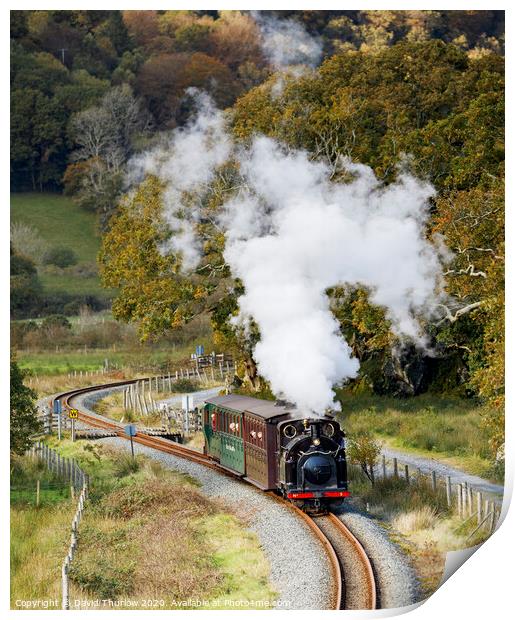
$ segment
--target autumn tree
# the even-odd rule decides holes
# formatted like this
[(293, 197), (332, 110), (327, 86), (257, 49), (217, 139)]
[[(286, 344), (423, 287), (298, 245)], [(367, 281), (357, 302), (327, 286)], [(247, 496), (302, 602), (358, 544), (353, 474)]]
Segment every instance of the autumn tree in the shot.
[(155, 38), (160, 35), (158, 12), (154, 10), (128, 10), (123, 12), (123, 21), (130, 37), (132, 37), (136, 44), (142, 46), (149, 44)]
[(211, 38), (213, 49), (213, 55), (231, 69), (235, 70), (245, 62), (252, 61), (258, 65), (263, 65), (264, 61), (261, 46), (258, 26), (252, 18), (237, 11), (223, 11), (219, 19), (215, 21), (211, 33)]
[(163, 128), (170, 128), (182, 123), (186, 119), (191, 108), (185, 102), (185, 90), (191, 86), (203, 89), (211, 95), (219, 106), (225, 107), (233, 103), (240, 91), (240, 87), (228, 67), (216, 59), (202, 53), (187, 54), (183, 52), (172, 54), (164, 54), (153, 56), (143, 65), (137, 79), (136, 87), (139, 94), (144, 97), (159, 126)]
[[(180, 256), (160, 253), (160, 247), (171, 234), (163, 225), (161, 193), (163, 188), (155, 177), (149, 177), (138, 189), (134, 195), (123, 200), (119, 213), (108, 232), (104, 237), (100, 258), (101, 274), (105, 285), (120, 288), (120, 294), (113, 304), (113, 313), (117, 319), (139, 323), (141, 337), (145, 339), (156, 337), (168, 329), (181, 326), (208, 309), (223, 296), (224, 280), (227, 274), (223, 269), (217, 277), (205, 277), (212, 273), (200, 266), (194, 274), (182, 274)], [(219, 264), (218, 249), (214, 240), (206, 254), (205, 265), (209, 265), (211, 258)]]
[(150, 118), (141, 100), (133, 96), (131, 87), (125, 84), (110, 89), (103, 97), (99, 105), (85, 110), (72, 117), (69, 133), (77, 148), (72, 155), (74, 162), (68, 166), (63, 179), (66, 193), (84, 208), (98, 212), (101, 216), (101, 223), (105, 226), (116, 205), (118, 195), (121, 189), (126, 162), (133, 153), (134, 146), (133, 140), (149, 127)]
[(252, 359), (253, 348), (259, 337), (257, 329), (251, 329), (251, 334), (244, 334), (232, 325), (230, 320), (238, 311), (237, 298), (244, 291), (241, 283), (232, 279), (229, 269), (222, 257), (224, 238), (208, 216), (214, 214), (234, 182), (233, 171), (227, 169), (224, 174), (220, 174), (203, 201), (206, 219), (198, 224), (197, 232), (202, 240), (203, 254), (200, 263), (192, 273), (182, 273), (180, 254), (162, 252), (171, 234), (164, 220), (161, 183), (155, 177), (149, 176), (134, 193), (123, 200), (119, 210), (103, 240), (100, 256), (100, 270), (104, 285), (117, 288), (120, 292), (113, 304), (113, 314), (119, 320), (137, 324), (142, 339), (156, 339), (168, 331), (183, 326), (202, 314), (210, 316), (216, 342), (227, 352), (231, 352), (242, 361), (242, 375), (256, 390), (260, 385), (255, 364)]

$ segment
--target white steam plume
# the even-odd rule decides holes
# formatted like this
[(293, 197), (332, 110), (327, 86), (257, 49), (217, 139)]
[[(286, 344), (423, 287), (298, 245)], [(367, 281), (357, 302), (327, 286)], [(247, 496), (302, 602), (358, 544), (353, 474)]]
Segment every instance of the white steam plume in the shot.
[(198, 264), (200, 257), (199, 243), (194, 232), (194, 223), (198, 220), (199, 210), (188, 201), (183, 200), (185, 193), (193, 193), (200, 199), (213, 179), (216, 168), (228, 159), (232, 147), (232, 143), (225, 130), (223, 113), (216, 108), (211, 98), (206, 94), (190, 88), (187, 93), (194, 97), (198, 112), (193, 122), (169, 135), (161, 145), (134, 158), (129, 163), (129, 180), (131, 184), (138, 183), (148, 174), (155, 175), (165, 183), (165, 189), (163, 197), (165, 221), (172, 233), (168, 247), (163, 248), (163, 252), (176, 252), (182, 256), (182, 266), (184, 270), (192, 269)]
[(253, 11), (252, 15), (261, 30), (263, 52), (271, 64), (277, 69), (284, 69), (288, 67), (303, 65), (315, 67), (319, 64), (322, 54), (322, 47), (320, 41), (316, 38), (311, 36), (300, 23), (292, 19), (281, 19), (263, 14), (258, 11)]
[(424, 227), (428, 214), (428, 199), (434, 192), (431, 186), (406, 175), (390, 186), (382, 188), (369, 167), (347, 163), (347, 169), (356, 175), (350, 184), (330, 183), (331, 170), (324, 164), (310, 161), (306, 152), (285, 153), (273, 139), (258, 137), (249, 151), (239, 152), (241, 171), (248, 187), (227, 204), (222, 220), (227, 232), (225, 257), (235, 275), (244, 281), (245, 293), (239, 300), (242, 317), (253, 317), (259, 326), (261, 338), (254, 351), (260, 373), (270, 381), (274, 391), (297, 403), (301, 410), (319, 412), (334, 404), (332, 386), (344, 379), (355, 377), (359, 366), (330, 311), (326, 288), (339, 284), (362, 285), (369, 289), (372, 303), (383, 306), (395, 332), (423, 345), (423, 336), (415, 316), (430, 313), (441, 276), (438, 252), (424, 237)]
[(307, 152), (286, 150), (273, 139), (257, 136), (248, 147), (236, 149), (225, 131), (222, 115), (204, 98), (198, 118), (186, 128), (174, 134), (164, 146), (141, 157), (131, 166), (135, 174), (156, 173), (166, 185), (164, 210), (167, 221), (175, 232), (166, 251), (182, 252), (184, 267), (195, 267), (200, 256), (199, 245), (194, 233), (200, 210), (182, 204), (182, 192), (203, 192), (214, 176), (216, 168), (230, 156), (238, 160), (241, 177), (241, 189), (223, 207), (219, 223), (226, 235), (225, 258), (234, 276), (242, 279), (246, 293), (239, 298), (240, 320), (243, 324), (251, 317), (258, 323), (261, 336), (254, 353), (260, 374), (270, 381), (273, 391), (296, 403), (303, 412), (321, 412), (334, 404), (333, 385), (356, 376), (359, 367), (330, 310), (326, 289), (336, 285), (364, 286), (368, 289), (371, 302), (383, 307), (395, 333), (424, 346), (424, 337), (416, 316), (430, 316), (443, 281), (440, 259), (445, 254), (440, 241), (435, 246), (425, 238), (425, 226), (428, 216), (428, 200), (434, 193), (433, 187), (403, 173), (396, 182), (385, 187), (378, 181), (369, 167), (346, 162), (346, 169), (355, 176), (348, 185), (330, 182), (332, 171), (325, 163), (310, 161)]

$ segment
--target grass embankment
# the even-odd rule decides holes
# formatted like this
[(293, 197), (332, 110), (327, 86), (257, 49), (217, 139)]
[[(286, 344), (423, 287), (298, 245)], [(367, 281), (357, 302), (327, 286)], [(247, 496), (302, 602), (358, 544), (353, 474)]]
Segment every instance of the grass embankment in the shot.
[(113, 291), (102, 288), (98, 274), (94, 274), (97, 254), (100, 248), (100, 237), (97, 228), (95, 215), (80, 208), (70, 199), (59, 194), (47, 193), (11, 193), (11, 221), (21, 222), (36, 229), (49, 247), (64, 247), (72, 249), (78, 258), (78, 266), (88, 266), (94, 273), (88, 277), (78, 277), (73, 267), (60, 270), (41, 267), (38, 271), (46, 293), (65, 292), (71, 294), (89, 294), (105, 298), (113, 297)]
[[(30, 370), (31, 374), (42, 380), (49, 377), (56, 377), (67, 374), (74, 371), (93, 372), (102, 368), (106, 359), (110, 368), (114, 368), (131, 375), (140, 375), (159, 374), (173, 368), (191, 368), (190, 355), (196, 344), (189, 343), (181, 345), (175, 345), (143, 344), (137, 347), (84, 348), (77, 350), (41, 351), (31, 352), (24, 350), (17, 351), (18, 364), (21, 368)], [(194, 342), (203, 344), (204, 339), (200, 338)]]
[(382, 396), (357, 395), (340, 392), (338, 396), (342, 404), (341, 418), (345, 429), (350, 434), (365, 430), (370, 431), (388, 446), (415, 454), (440, 460), (467, 472), (497, 481), (503, 481), (504, 472), (494, 466), (486, 432), (482, 428), (482, 418), (486, 411), (485, 407), (479, 406), (472, 400), (430, 394), (404, 399)]
[(128, 454), (98, 443), (80, 441), (73, 444), (64, 441), (58, 449), (67, 456), (73, 456), (90, 475), (92, 482), (90, 498), (80, 530), (79, 548), (72, 567), (72, 600), (112, 599), (119, 608), (143, 609), (148, 607), (144, 601), (157, 601), (157, 609), (196, 608), (232, 608), (231, 601), (253, 608), (270, 605), (274, 595), (268, 584), (269, 567), (256, 537), (245, 529), (245, 523), (237, 516), (201, 494), (194, 480), (165, 468), (157, 461), (141, 456), (134, 461)]
[[(61, 564), (67, 552), (70, 538), (70, 526), (76, 508), (75, 501), (72, 501), (69, 486), (50, 474), (41, 460), (35, 462), (25, 457), (16, 457), (11, 463), (11, 500), (10, 521), (11, 601), (11, 609), (40, 608), (60, 609), (61, 583)], [(36, 508), (36, 482), (39, 478), (41, 484), (40, 505)], [(32, 605), (25, 607), (21, 601), (33, 601)]]
[(354, 501), (360, 509), (367, 509), (370, 514), (378, 518), (388, 530), (391, 538), (397, 542), (411, 557), (421, 581), (423, 597), (430, 596), (439, 586), (443, 574), (446, 552), (466, 548), (482, 542), (489, 536), (485, 529), (473, 534), (476, 524), (474, 519), (465, 522), (461, 520), (448, 508), (444, 489), (439, 487), (435, 493), (429, 480), (422, 476), (414, 483), (409, 484), (402, 478), (377, 479), (373, 487), (368, 479), (358, 468), (353, 466), (349, 470), (349, 474)]

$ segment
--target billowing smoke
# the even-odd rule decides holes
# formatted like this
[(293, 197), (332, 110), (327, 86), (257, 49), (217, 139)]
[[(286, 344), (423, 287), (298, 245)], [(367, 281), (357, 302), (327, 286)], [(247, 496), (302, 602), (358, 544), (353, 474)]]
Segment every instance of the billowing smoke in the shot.
[(288, 67), (303, 65), (312, 67), (316, 67), (319, 63), (322, 55), (322, 47), (318, 39), (310, 35), (300, 23), (292, 19), (280, 19), (262, 13), (255, 10), (252, 15), (261, 30), (263, 51), (272, 66), (277, 69), (284, 69)]
[[(287, 150), (270, 138), (256, 136), (248, 147), (235, 147), (224, 132), (222, 119), (212, 107), (205, 105), (198, 119), (171, 139), (169, 147), (148, 156), (142, 168), (160, 176), (167, 184), (165, 209), (168, 221), (179, 230), (174, 236), (171, 249), (186, 252), (187, 266), (194, 266), (199, 256), (193, 233), (197, 213), (193, 210), (187, 220), (177, 218), (177, 210), (182, 208), (179, 194), (185, 188), (203, 188), (212, 179), (215, 168), (230, 154), (239, 164), (241, 179), (240, 188), (224, 205), (219, 222), (226, 235), (225, 257), (234, 275), (243, 281), (246, 291), (239, 301), (241, 323), (253, 318), (259, 326), (261, 338), (254, 351), (260, 374), (269, 380), (275, 393), (295, 402), (305, 412), (321, 412), (334, 404), (333, 386), (356, 375), (359, 367), (330, 310), (326, 289), (336, 285), (361, 286), (368, 289), (370, 301), (384, 308), (395, 333), (423, 345), (424, 339), (417, 317), (428, 316), (435, 304), (442, 277), (439, 256), (443, 248), (432, 245), (425, 237), (425, 226), (428, 216), (428, 199), (435, 193), (431, 186), (406, 174), (400, 174), (397, 182), (383, 187), (369, 167), (345, 162), (346, 170), (354, 177), (346, 185), (330, 181), (333, 170), (325, 163), (311, 161), (307, 152)], [(196, 251), (183, 247), (191, 239)]]
[(132, 159), (129, 164), (129, 184), (139, 183), (147, 174), (155, 175), (166, 185), (163, 197), (165, 221), (172, 233), (169, 243), (163, 249), (164, 253), (172, 252), (182, 255), (182, 265), (185, 270), (194, 268), (200, 259), (200, 247), (194, 231), (194, 225), (200, 214), (200, 209), (192, 200), (192, 194), (199, 204), (214, 177), (215, 170), (228, 159), (232, 147), (232, 143), (225, 130), (223, 113), (216, 108), (211, 98), (206, 94), (190, 88), (187, 93), (194, 98), (197, 108), (197, 115), (190, 124), (168, 135), (159, 146)]
[(371, 302), (384, 307), (396, 333), (423, 345), (423, 335), (415, 316), (429, 314), (441, 276), (438, 252), (424, 237), (424, 227), (428, 214), (428, 199), (434, 192), (431, 186), (403, 174), (396, 183), (383, 188), (369, 167), (347, 163), (347, 170), (356, 176), (348, 185), (330, 182), (331, 170), (324, 163), (310, 161), (306, 152), (287, 152), (271, 139), (258, 136), (250, 149), (239, 154), (242, 175), (247, 187), (228, 203), (223, 219), (227, 238), (225, 256), (234, 274), (244, 280), (245, 294), (238, 300), (242, 315), (252, 317), (259, 324), (261, 339), (255, 350), (255, 358), (261, 374), (270, 380), (274, 391), (297, 403), (304, 410), (319, 412), (332, 405), (334, 384), (356, 375), (359, 365), (342, 337), (337, 323), (330, 311), (326, 289), (337, 284), (360, 285), (369, 289)]

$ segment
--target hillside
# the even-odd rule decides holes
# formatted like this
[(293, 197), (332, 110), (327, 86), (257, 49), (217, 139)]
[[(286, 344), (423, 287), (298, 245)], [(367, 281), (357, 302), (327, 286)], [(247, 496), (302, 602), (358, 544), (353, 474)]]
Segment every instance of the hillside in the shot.
[(70, 199), (58, 194), (48, 193), (17, 193), (11, 195), (11, 223), (20, 222), (36, 229), (47, 248), (63, 247), (72, 249), (77, 258), (77, 264), (63, 269), (50, 265), (37, 264), (39, 278), (43, 286), (44, 294), (49, 295), (63, 293), (85, 296), (90, 295), (104, 299), (112, 297), (112, 293), (101, 286), (96, 266), (96, 258), (100, 245), (100, 236), (97, 230), (95, 215), (80, 208)]

